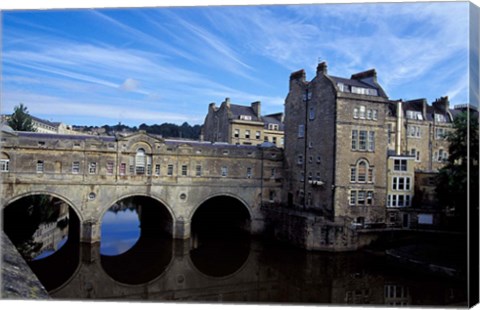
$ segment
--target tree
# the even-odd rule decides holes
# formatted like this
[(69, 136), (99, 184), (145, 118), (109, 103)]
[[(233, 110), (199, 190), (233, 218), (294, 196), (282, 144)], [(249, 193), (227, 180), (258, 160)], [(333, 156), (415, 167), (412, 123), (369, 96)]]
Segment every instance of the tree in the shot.
[(478, 131), (478, 116), (472, 116), (472, 113), (463, 112), (456, 117), (454, 121), (453, 131), (448, 134), (446, 138), (449, 142), (449, 157), (447, 163), (439, 172), (437, 179), (436, 193), (441, 206), (453, 210), (455, 215), (459, 219), (459, 224), (466, 228), (466, 222), (469, 211), (467, 208), (470, 207), (470, 212), (474, 213), (478, 212), (478, 196), (479, 174), (478, 159), (479, 154)]
[(29, 114), (27, 107), (22, 104), (24, 103), (20, 103), (20, 105), (14, 107), (14, 112), (11, 116), (8, 122), (9, 126), (16, 131), (36, 131), (34, 125), (33, 127), (32, 118)]

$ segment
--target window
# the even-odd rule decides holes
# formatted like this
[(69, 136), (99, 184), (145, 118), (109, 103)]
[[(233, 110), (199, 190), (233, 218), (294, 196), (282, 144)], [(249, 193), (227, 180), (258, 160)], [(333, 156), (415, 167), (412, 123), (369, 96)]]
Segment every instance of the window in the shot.
[(272, 202), (274, 201), (276, 196), (276, 192), (272, 190), (270, 190), (269, 193), (269, 201)]
[(359, 109), (359, 118), (361, 119), (365, 119), (365, 110), (366, 112), (365, 106), (360, 106)]
[(419, 126), (409, 125), (408, 125), (407, 129), (409, 138), (410, 137), (413, 137), (417, 138), (421, 137), (421, 128)]
[(358, 130), (352, 130), (352, 144), (351, 146), (352, 150), (356, 150), (357, 149), (358, 141)]
[(420, 111), (416, 111), (408, 110), (406, 112), (407, 115), (405, 116), (409, 119), (418, 120), (423, 120), (423, 116), (421, 112)]
[(397, 194), (387, 195), (387, 207), (407, 207), (411, 206), (411, 196), (407, 194), (407, 195), (402, 194), (398, 195)]
[(202, 166), (200, 165), (196, 165), (196, 176), (202, 176)]
[(269, 142), (269, 140), (268, 136), (264, 136), (264, 142)]
[(138, 148), (135, 158), (135, 173), (141, 175), (145, 174), (146, 160), (145, 150), (141, 148), (139, 150)]
[(158, 176), (160, 175), (160, 164), (156, 164), (155, 167), (155, 175)]
[(305, 129), (303, 124), (302, 124), (298, 126), (298, 138), (304, 138), (305, 133)]
[(239, 138), (240, 134), (240, 133), (239, 129), (235, 129), (234, 132), (234, 136), (235, 138)]
[(300, 182), (304, 182), (305, 178), (304, 172), (302, 172), (301, 171), (300, 176), (299, 178)]
[(275, 144), (277, 143), (277, 137), (272, 137), (272, 143)]
[(9, 170), (9, 159), (1, 159), (0, 162), (0, 172), (8, 172)]
[(439, 149), (437, 153), (437, 151), (435, 151), (434, 156), (434, 160), (438, 162), (440, 162), (448, 160), (448, 153), (442, 149)]
[(126, 163), (121, 163), (120, 166), (120, 170), (119, 168), (120, 175), (125, 175), (126, 173)]
[(97, 170), (97, 163), (95, 162), (90, 162), (89, 165), (89, 174), (96, 174)]
[(182, 176), (187, 176), (188, 174), (188, 169), (187, 165), (182, 165), (181, 170), (182, 168), (181, 173)]
[(311, 163), (313, 162), (313, 156), (309, 156), (309, 158), (308, 162)]
[(353, 111), (353, 118), (357, 119), (359, 116), (359, 110), (356, 106)]
[(106, 165), (107, 173), (107, 174), (112, 175), (113, 173), (114, 167), (114, 163), (110, 161), (108, 162), (107, 163), (107, 167)]
[(256, 139), (259, 140), (261, 139), (261, 135), (260, 131), (256, 131)]
[(446, 139), (446, 133), (447, 133), (445, 129), (443, 128), (435, 128), (435, 139), (440, 140)]
[(271, 168), (271, 177), (274, 178), (276, 174), (276, 168)]
[(367, 167), (367, 163), (364, 161), (362, 161), (357, 164), (358, 169), (357, 180), (359, 182), (366, 182)]
[(369, 151), (375, 151), (375, 132), (373, 131), (359, 130), (352, 130), (352, 142), (351, 144), (352, 150)]
[(250, 130), (246, 130), (245, 133), (245, 139), (250, 139)]
[(372, 118), (373, 120), (377, 120), (378, 116), (378, 111), (377, 110), (373, 110)]
[(39, 173), (43, 173), (44, 171), (44, 161), (40, 160), (38, 160), (36, 166), (36, 172)]
[(403, 159), (395, 159), (394, 162), (394, 170), (397, 171), (407, 171), (407, 160)]
[(315, 111), (314, 107), (310, 107), (309, 110), (309, 120), (314, 120), (315, 118)]
[(303, 163), (303, 155), (298, 155), (297, 164), (302, 165)]
[(274, 124), (270, 123), (268, 125), (268, 129), (271, 130), (277, 130), (279, 129), (279, 125), (278, 124)]
[(354, 168), (351, 168), (350, 178), (350, 182), (356, 182), (356, 177), (357, 173), (356, 172), (356, 168), (352, 167)]
[(372, 111), (373, 110), (369, 109), (367, 111), (367, 119), (370, 120), (372, 119), (373, 115)]
[(414, 148), (413, 147), (410, 151), (410, 155), (414, 156), (415, 157), (415, 161), (419, 162), (420, 160), (420, 151), (418, 151)]
[(393, 135), (391, 135), (393, 131), (392, 130), (392, 124), (387, 124), (387, 131), (388, 129), (387, 133), (388, 137), (387, 135), (388, 139), (388, 144), (391, 144), (391, 136)]
[(226, 177), (228, 174), (228, 168), (226, 166), (222, 166), (224, 167), (221, 167), (221, 175), (222, 177)]
[(357, 205), (361, 206), (368, 205), (373, 205), (373, 199), (374, 195), (373, 191), (357, 190), (351, 190), (350, 192), (349, 201), (349, 205)]
[(167, 175), (169, 176), (173, 176), (173, 164), (169, 164), (167, 167)]
[(445, 122), (447, 121), (445, 115), (441, 114), (434, 113), (436, 114), (434, 114), (435, 122), (443, 123), (447, 123)]
[(248, 115), (241, 115), (238, 117), (242, 120), (248, 120), (248, 121), (252, 120), (252, 116)]
[(252, 176), (252, 169), (251, 167), (247, 167), (246, 177), (249, 178), (253, 177)]
[(368, 150), (371, 151), (375, 151), (375, 132), (373, 131), (369, 131), (368, 144)]
[(361, 130), (359, 132), (359, 150), (366, 150), (367, 148), (367, 131)]

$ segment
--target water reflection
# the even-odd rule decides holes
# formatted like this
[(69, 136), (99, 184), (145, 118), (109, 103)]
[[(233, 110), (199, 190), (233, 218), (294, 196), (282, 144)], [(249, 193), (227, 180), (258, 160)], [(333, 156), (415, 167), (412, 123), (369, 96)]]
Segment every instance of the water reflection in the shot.
[(140, 236), (140, 222), (138, 212), (136, 207), (129, 204), (122, 204), (120, 205), (115, 205), (107, 211), (103, 217), (101, 229), (102, 233), (102, 237), (100, 251), (102, 255), (119, 255), (129, 250), (138, 240)]
[(69, 206), (63, 201), (47, 195), (35, 195), (18, 200), (5, 208), (4, 213), (4, 230), (20, 253), (27, 261), (43, 259), (51, 255), (67, 243), (69, 231)]

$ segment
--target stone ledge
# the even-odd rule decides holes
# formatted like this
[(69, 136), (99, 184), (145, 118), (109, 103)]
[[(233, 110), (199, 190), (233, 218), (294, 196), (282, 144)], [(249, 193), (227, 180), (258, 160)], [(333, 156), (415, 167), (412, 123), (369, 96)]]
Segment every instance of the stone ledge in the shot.
[(0, 298), (3, 299), (48, 299), (50, 298), (46, 290), (35, 275), (12, 243), (2, 230), (1, 235), (1, 251), (2, 259), (0, 263), (1, 265), (1, 280), (2, 284)]

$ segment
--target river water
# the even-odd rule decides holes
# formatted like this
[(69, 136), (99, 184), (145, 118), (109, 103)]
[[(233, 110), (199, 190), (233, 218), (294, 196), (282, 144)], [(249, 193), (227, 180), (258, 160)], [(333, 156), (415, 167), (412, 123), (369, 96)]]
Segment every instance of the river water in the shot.
[[(86, 299), (109, 300), (125, 300), (172, 301), (277, 304), (360, 305), (457, 306), (466, 304), (466, 281), (413, 271), (389, 259), (380, 252), (322, 253), (305, 251), (266, 239), (256, 238), (240, 233), (213, 235), (195, 235), (189, 240), (173, 240), (167, 236), (142, 234), (140, 220), (135, 208), (125, 208), (107, 212), (102, 221), (102, 243), (92, 245), (81, 244), (70, 234), (65, 233), (64, 225), (42, 225), (43, 240), (54, 240), (55, 246), (42, 246), (48, 254), (37, 253), (29, 258), (29, 264), (54, 299), (81, 300)], [(60, 217), (65, 220), (65, 212), (59, 212)], [(47, 238), (48, 233), (56, 238)], [(37, 244), (39, 239), (37, 230)]]

